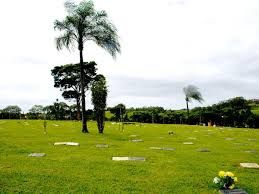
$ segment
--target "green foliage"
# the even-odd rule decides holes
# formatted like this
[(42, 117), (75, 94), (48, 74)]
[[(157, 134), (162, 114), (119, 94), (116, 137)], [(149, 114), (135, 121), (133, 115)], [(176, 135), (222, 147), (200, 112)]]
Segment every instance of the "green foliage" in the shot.
[(94, 110), (96, 117), (99, 133), (103, 133), (104, 127), (105, 117), (105, 113), (108, 90), (107, 89), (105, 77), (102, 75), (97, 75), (94, 82), (93, 83), (91, 88), (92, 96), (91, 101), (92, 99), (92, 103), (94, 106)]
[(34, 105), (30, 110), (29, 108), (29, 112), (27, 114), (27, 118), (30, 119), (37, 119), (42, 118), (40, 119), (44, 118), (44, 114), (43, 116), (44, 111), (44, 107), (41, 105)]
[(118, 121), (122, 122), (123, 117), (125, 116), (126, 110), (126, 106), (123, 104), (121, 103), (119, 104), (114, 107), (109, 108), (109, 110), (113, 115), (114, 113), (116, 121)]
[[(259, 162), (259, 153), (246, 153), (245, 150), (258, 150), (259, 130), (241, 129), (226, 128), (222, 131), (218, 128), (211, 128), (196, 126), (155, 124), (131, 125), (126, 125), (123, 133), (119, 133), (117, 127), (109, 122), (106, 123), (105, 133), (100, 136), (95, 122), (89, 122), (89, 127), (92, 128), (92, 133), (86, 136), (79, 131), (80, 123), (67, 121), (48, 121), (47, 134), (43, 134), (42, 121), (34, 120), (19, 121), (15, 120), (9, 121), (0, 120), (1, 133), (0, 140), (0, 193), (157, 193), (206, 194), (219, 193), (212, 180), (219, 170), (228, 170), (234, 173), (238, 178), (238, 187), (244, 189), (250, 194), (257, 194), (259, 190), (259, 176), (258, 169), (244, 169), (239, 167), (239, 162)], [(131, 156), (146, 157), (146, 162), (123, 161), (119, 162), (110, 160), (114, 156)], [(60, 146), (56, 147), (52, 144), (59, 141), (68, 141), (79, 142), (81, 146), (75, 147)], [(136, 133), (145, 142), (135, 143), (129, 141), (129, 136)], [(32, 158), (27, 155), (34, 152), (47, 153), (44, 158)], [(151, 146), (176, 148), (174, 151), (156, 150), (149, 150)], [(187, 141), (189, 137), (196, 137), (193, 145), (183, 145), (182, 142)], [(96, 144), (108, 144), (110, 148), (104, 149), (96, 148)], [(197, 149), (207, 147), (212, 152), (197, 152)], [(234, 137), (234, 141), (226, 141), (225, 137)], [(207, 137), (208, 129), (213, 130), (213, 134)], [(175, 135), (169, 136), (167, 131), (173, 131)], [(257, 141), (248, 141), (248, 139), (257, 139)], [(240, 145), (234, 145), (237, 141)]]
[[(75, 91), (79, 96), (80, 94), (80, 64), (66, 64), (68, 65), (55, 66), (51, 71), (51, 75), (53, 76), (54, 80), (54, 87), (59, 88), (63, 91), (71, 91), (69, 90)], [(83, 63), (84, 77), (84, 83), (85, 89), (89, 89), (89, 87), (96, 75), (97, 68), (96, 67), (97, 64), (93, 61), (89, 62), (85, 62)], [(72, 93), (70, 96), (68, 92), (68, 95), (63, 97), (67, 97), (67, 99), (77, 97), (77, 94), (75, 97)]]
[(192, 109), (191, 113), (190, 114), (190, 120), (192, 124), (196, 124), (200, 121), (205, 123), (209, 121), (213, 121), (212, 122), (217, 124), (226, 126), (245, 127), (245, 126), (254, 127), (256, 126), (259, 127), (259, 125), (257, 125), (256, 117), (254, 117), (250, 107), (248, 101), (246, 100), (242, 97), (236, 97), (219, 103), (211, 106), (200, 108), (202, 107)]
[(21, 112), (21, 108), (19, 106), (15, 105), (10, 105), (8, 106), (3, 109), (2, 108), (1, 114), (1, 118), (4, 119), (16, 119), (20, 118)]
[(53, 105), (51, 105), (44, 107), (44, 111), (46, 112), (47, 119), (54, 120), (61, 120), (68, 119), (69, 117), (68, 115), (69, 111), (69, 107), (66, 103), (62, 102), (59, 102), (57, 98), (56, 102), (53, 103)]
[(60, 21), (56, 20), (54, 23), (54, 29), (61, 31), (63, 34), (56, 38), (56, 43), (58, 51), (64, 47), (68, 49), (73, 49), (74, 45), (78, 43), (79, 50), (84, 48), (83, 47), (84, 42), (89, 41), (94, 41), (97, 45), (101, 47), (110, 53), (114, 58), (116, 55), (116, 53), (120, 52), (120, 45), (118, 41), (117, 29), (115, 27), (108, 19), (106, 11), (95, 11), (94, 5), (92, 1), (87, 1), (83, 0), (77, 5), (71, 2), (66, 2), (65, 4), (68, 14), (64, 20)]
[[(81, 89), (80, 84), (81, 86), (80, 77), (80, 65), (78, 64), (66, 64), (68, 65), (56, 66), (51, 70), (51, 74), (54, 78), (54, 87), (60, 88), (61, 91), (63, 91), (62, 96), (66, 99), (74, 99), (76, 100), (77, 108), (77, 120), (80, 120), (80, 103)], [(83, 64), (84, 80), (84, 84), (85, 90), (88, 90), (96, 75), (96, 63), (92, 61), (93, 62), (84, 62)]]

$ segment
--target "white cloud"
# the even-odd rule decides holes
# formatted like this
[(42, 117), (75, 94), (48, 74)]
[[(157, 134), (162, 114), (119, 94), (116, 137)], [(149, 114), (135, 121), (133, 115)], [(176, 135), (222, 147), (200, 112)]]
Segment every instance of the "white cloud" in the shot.
[[(98, 65), (99, 72), (107, 76), (110, 88), (109, 106), (121, 102), (126, 103), (127, 106), (157, 105), (180, 108), (185, 106), (182, 100), (182, 88), (187, 84), (196, 84), (204, 94), (207, 104), (215, 103), (219, 100), (238, 95), (255, 98), (259, 92), (252, 88), (258, 84), (259, 63), (259, 27), (258, 20), (259, 2), (255, 0), (167, 0), (160, 1), (156, 0), (133, 0), (129, 1), (109, 0), (95, 0), (96, 8), (106, 10), (110, 18), (118, 29), (122, 47), (122, 52), (115, 61), (104, 51), (91, 43), (87, 43), (84, 53), (85, 60), (95, 60)], [(0, 18), (2, 29), (0, 33), (0, 56), (1, 60), (0, 83), (0, 108), (8, 104), (18, 104), (25, 109), (35, 104), (47, 104), (61, 97), (58, 89), (53, 88), (53, 80), (49, 71), (56, 65), (79, 62), (78, 52), (56, 51), (54, 38), (57, 34), (53, 29), (53, 23), (55, 19), (62, 19), (65, 14), (62, 0), (52, 0), (38, 1), (33, 0), (19, 1), (1, 1)], [(131, 84), (131, 80), (140, 80), (145, 79), (153, 83), (158, 82), (163, 85), (154, 87), (150, 85), (148, 96), (141, 91), (145, 91), (146, 84), (138, 83)], [(168, 88), (174, 88), (173, 94), (167, 97), (164, 85)], [(225, 86), (230, 86), (226, 91)]]

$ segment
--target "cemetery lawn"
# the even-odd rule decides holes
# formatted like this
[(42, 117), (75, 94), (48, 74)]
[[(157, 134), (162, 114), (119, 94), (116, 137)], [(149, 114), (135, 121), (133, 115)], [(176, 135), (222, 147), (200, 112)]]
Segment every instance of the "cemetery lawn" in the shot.
[[(43, 121), (21, 120), (0, 120), (0, 193), (12, 193), (16, 192), (35, 193), (161, 193), (179, 193), (184, 194), (217, 193), (217, 189), (211, 182), (220, 170), (233, 172), (238, 178), (238, 187), (244, 189), (250, 194), (259, 194), (259, 169), (250, 169), (240, 168), (239, 162), (252, 162), (259, 163), (259, 130), (250, 129), (210, 127), (178, 125), (144, 124), (126, 125), (124, 132), (119, 131), (119, 125), (107, 122), (105, 127), (104, 134), (98, 134), (96, 125), (93, 121), (88, 123), (90, 134), (81, 134), (81, 123), (73, 121), (47, 121), (47, 135), (44, 136)], [(112, 156), (122, 156), (145, 157), (147, 161), (112, 161)], [(54, 142), (65, 142), (79, 142), (81, 146), (54, 146)], [(46, 153), (45, 157), (27, 157), (31, 153)], [(175, 150), (154, 150), (149, 147), (160, 147), (175, 148)], [(108, 144), (110, 148), (97, 148), (95, 144)], [(206, 148), (211, 152), (197, 152), (201, 148)], [(142, 139), (144, 142), (131, 142), (130, 139)], [(193, 145), (184, 145), (183, 142), (193, 142)], [(168, 131), (173, 131), (175, 135), (168, 135)], [(137, 135), (137, 137), (130, 137), (130, 135)]]

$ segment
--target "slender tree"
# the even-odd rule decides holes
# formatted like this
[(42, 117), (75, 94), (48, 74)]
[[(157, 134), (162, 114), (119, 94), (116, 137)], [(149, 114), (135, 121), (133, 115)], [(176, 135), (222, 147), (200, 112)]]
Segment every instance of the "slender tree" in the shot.
[(85, 100), (84, 84), (83, 65), (83, 55), (84, 43), (87, 41), (92, 41), (110, 53), (114, 57), (116, 57), (116, 54), (120, 52), (120, 45), (118, 39), (117, 30), (113, 24), (108, 20), (107, 13), (104, 11), (97, 11), (95, 10), (93, 2), (85, 0), (78, 4), (78, 5), (73, 2), (68, 1), (65, 3), (65, 7), (68, 13), (68, 14), (63, 21), (56, 20), (54, 23), (54, 29), (61, 31), (63, 34), (56, 38), (56, 43), (58, 51), (64, 47), (68, 49), (72, 48), (76, 45), (79, 51), (80, 57), (80, 69), (81, 91), (82, 113), (82, 132), (88, 132), (86, 121)]
[(103, 133), (104, 127), (105, 115), (106, 103), (108, 90), (107, 89), (105, 77), (102, 75), (98, 75), (97, 74), (96, 79), (93, 83), (91, 88), (92, 96), (92, 103), (94, 106), (94, 110), (97, 122), (99, 133)]
[(191, 99), (193, 99), (201, 103), (203, 101), (204, 101), (200, 92), (199, 92), (197, 87), (193, 85), (188, 85), (188, 86), (183, 88), (183, 89), (185, 96), (186, 103), (187, 109), (187, 121), (189, 125), (189, 104), (187, 104), (193, 100)]

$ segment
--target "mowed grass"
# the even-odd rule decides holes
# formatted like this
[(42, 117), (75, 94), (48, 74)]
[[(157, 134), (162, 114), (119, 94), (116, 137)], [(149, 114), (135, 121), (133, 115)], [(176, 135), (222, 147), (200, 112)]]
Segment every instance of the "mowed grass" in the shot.
[[(197, 193), (217, 193), (217, 189), (213, 186), (212, 179), (217, 175), (219, 170), (232, 171), (239, 179), (238, 187), (244, 189), (250, 194), (259, 194), (259, 169), (244, 169), (239, 166), (240, 162), (259, 162), (259, 130), (249, 129), (219, 128), (195, 126), (177, 125), (147, 124), (126, 125), (124, 132), (119, 131), (119, 126), (108, 122), (102, 135), (97, 133), (97, 128), (94, 122), (88, 122), (90, 134), (81, 133), (81, 123), (73, 121), (48, 121), (47, 130), (48, 134), (44, 136), (43, 121), (5, 120), (0, 120), (0, 193), (26, 192), (35, 193), (182, 193), (190, 194)], [(112, 161), (112, 156), (126, 156), (145, 157), (147, 161)], [(67, 146), (54, 146), (53, 142), (70, 141), (81, 143), (79, 147)], [(42, 152), (48, 154), (44, 157), (40, 158), (27, 157), (32, 152)], [(150, 147), (166, 147), (175, 148), (175, 151), (157, 150), (151, 150)], [(139, 135), (134, 139), (143, 139), (144, 142), (130, 142), (130, 135)], [(108, 144), (110, 148), (96, 148), (96, 144)], [(207, 148), (212, 152), (197, 152), (201, 148)], [(193, 142), (193, 145), (183, 145), (183, 142)], [(173, 131), (175, 135), (168, 135), (168, 131)], [(235, 138), (229, 141), (225, 138)], [(255, 152), (244, 152), (251, 150)]]

